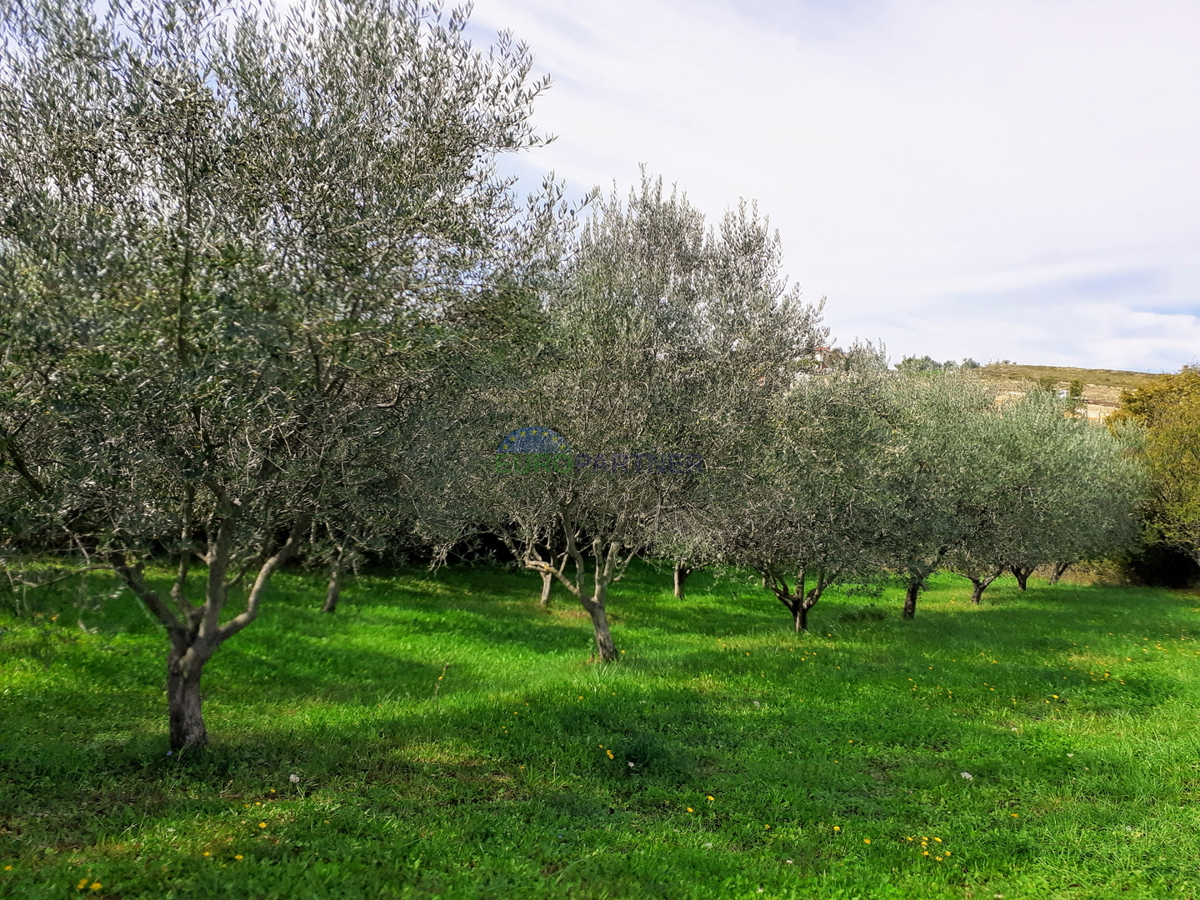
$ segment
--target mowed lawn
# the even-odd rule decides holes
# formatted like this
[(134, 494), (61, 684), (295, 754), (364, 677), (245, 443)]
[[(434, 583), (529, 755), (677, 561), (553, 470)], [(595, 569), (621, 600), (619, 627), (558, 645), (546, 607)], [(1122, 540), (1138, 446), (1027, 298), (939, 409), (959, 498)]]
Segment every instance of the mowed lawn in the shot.
[(560, 593), (551, 612), (539, 610), (535, 575), (487, 567), (363, 575), (348, 582), (338, 614), (322, 615), (323, 579), (301, 573), (278, 575), (259, 621), (221, 648), (205, 673), (205, 712), (213, 747), (196, 757), (166, 754), (165, 639), (127, 593), (82, 616), (93, 634), (78, 628), (76, 603), (114, 588), (103, 576), (22, 601), (33, 609), (0, 618), (0, 897), (221, 898), (996, 898), (1200, 898), (1200, 596), (1159, 590), (1032, 584), (1027, 596), (1002, 579), (972, 608), (966, 580), (941, 575), (922, 597), (915, 622), (901, 621), (898, 587), (877, 598), (830, 596), (813, 609), (811, 635), (793, 635), (786, 610), (753, 583), (693, 575), (685, 603), (670, 596), (670, 573), (639, 563), (615, 589), (610, 610), (621, 661), (608, 667), (590, 663), (591, 629), (585, 615)]

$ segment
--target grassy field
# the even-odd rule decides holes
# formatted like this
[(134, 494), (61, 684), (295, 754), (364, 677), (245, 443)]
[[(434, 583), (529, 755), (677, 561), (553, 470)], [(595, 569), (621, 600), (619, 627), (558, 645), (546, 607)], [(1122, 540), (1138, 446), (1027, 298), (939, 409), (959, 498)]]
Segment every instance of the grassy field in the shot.
[(997, 380), (1034, 381), (1044, 378), (1053, 379), (1056, 384), (1066, 388), (1073, 381), (1077, 380), (1089, 385), (1131, 389), (1146, 386), (1154, 381), (1156, 374), (1116, 370), (1026, 365), (999, 363), (990, 363), (979, 370), (983, 377)]
[(978, 370), (981, 378), (999, 386), (1009, 389), (1022, 389), (1029, 383), (1045, 379), (1057, 389), (1069, 389), (1075, 380), (1083, 384), (1083, 395), (1090, 403), (1105, 405), (1117, 405), (1122, 391), (1144, 387), (1152, 383), (1158, 376), (1153, 374), (1115, 370), (1023, 365), (1007, 363), (991, 363)]
[[(695, 574), (686, 603), (669, 596), (670, 574), (640, 564), (616, 589), (611, 612), (622, 661), (607, 668), (588, 663), (591, 630), (584, 615), (562, 599), (553, 613), (537, 609), (535, 576), (490, 567), (364, 576), (351, 582), (335, 617), (318, 613), (324, 585), (315, 576), (284, 574), (258, 622), (224, 646), (205, 672), (206, 716), (214, 746), (197, 757), (166, 755), (163, 638), (127, 594), (84, 616), (90, 635), (77, 628), (73, 587), (0, 619), (0, 896), (26, 898), (561, 898), (1124, 898), (1200, 896), (1200, 641), (1200, 596), (1158, 590), (1032, 583), (1026, 596), (1002, 580), (972, 609), (964, 579), (936, 578), (911, 623), (900, 620), (898, 588), (875, 600), (832, 596), (814, 608), (811, 635), (795, 636), (784, 609), (751, 585)], [(96, 575), (87, 592), (97, 595), (112, 587)]]

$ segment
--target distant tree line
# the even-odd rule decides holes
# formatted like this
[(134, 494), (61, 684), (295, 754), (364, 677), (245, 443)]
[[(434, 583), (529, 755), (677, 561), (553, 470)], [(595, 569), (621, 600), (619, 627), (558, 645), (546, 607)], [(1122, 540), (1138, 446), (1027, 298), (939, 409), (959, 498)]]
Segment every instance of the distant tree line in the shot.
[[(1036, 565), (1064, 566), (1119, 550), (1136, 538), (1145, 466), (1167, 465), (1187, 426), (1146, 412), (1155, 439), (1141, 446), (1139, 425), (1112, 432), (1091, 426), (1046, 390), (1002, 403), (962, 364), (906, 359), (891, 372), (882, 348), (859, 343), (816, 364), (829, 338), (820, 303), (806, 303), (782, 276), (779, 238), (753, 204), (740, 204), (711, 226), (682, 194), (645, 175), (628, 197), (589, 195), (583, 216), (552, 179), (524, 204), (495, 169), (497, 156), (543, 143), (530, 124), (533, 101), (547, 84), (530, 80), (530, 52), (503, 35), (484, 53), (465, 39), (465, 14), (442, 15), (410, 0), (337, 0), (278, 14), (268, 5), (247, 5), (228, 17), (216, 3), (174, 0), (143, 6), (37, 0), (5, 7), (0, 68), (0, 521), (8, 576), (33, 586), (87, 568), (111, 569), (165, 629), (170, 740), (175, 749), (206, 743), (200, 676), (221, 644), (256, 619), (275, 571), (299, 559), (329, 570), (324, 609), (335, 611), (343, 576), (362, 559), (416, 541), (439, 553), (481, 534), (497, 537), (542, 583), (543, 604), (556, 583), (589, 612), (599, 660), (619, 658), (606, 611), (609, 590), (637, 555), (668, 560), (682, 601), (688, 573), (704, 565), (751, 569), (801, 629), (828, 588), (900, 576), (909, 618), (931, 573), (944, 568), (969, 578), (975, 602), (1002, 570), (1025, 582)], [(1151, 508), (1163, 539), (1190, 542), (1188, 497), (1167, 474)], [(524, 431), (536, 452), (571, 453), (571, 466), (495, 466), (504, 438)], [(614, 457), (702, 458), (703, 467), (637, 466), (614, 471)]]
[(972, 370), (981, 368), (980, 364), (972, 358), (965, 358), (959, 362), (950, 360), (940, 363), (927, 355), (922, 357), (906, 356), (896, 366), (896, 370), (912, 374), (923, 373), (948, 372), (962, 370)]

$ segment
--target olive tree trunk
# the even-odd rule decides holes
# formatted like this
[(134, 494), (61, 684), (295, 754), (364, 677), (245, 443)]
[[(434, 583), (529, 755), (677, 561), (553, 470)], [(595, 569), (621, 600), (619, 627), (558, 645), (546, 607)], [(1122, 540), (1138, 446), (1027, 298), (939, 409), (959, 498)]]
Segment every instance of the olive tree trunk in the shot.
[(605, 663), (615, 661), (619, 655), (611, 634), (606, 612), (607, 585), (602, 582), (597, 585), (597, 589), (592, 597), (581, 597), (581, 603), (591, 616), (598, 659)]
[(674, 567), (674, 596), (681, 600), (685, 599), (685, 587), (687, 579), (693, 570), (681, 560), (676, 560)]
[(988, 575), (976, 576), (970, 575), (964, 576), (970, 580), (973, 586), (971, 597), (971, 602), (977, 605), (981, 603), (982, 594), (1001, 573), (1003, 569), (999, 569)]
[[(224, 514), (205, 556), (208, 570), (202, 602), (198, 605), (187, 596), (187, 577), (192, 550), (183, 551), (169, 602), (145, 583), (143, 562), (131, 563), (124, 552), (114, 551), (108, 558), (113, 570), (166, 628), (169, 640), (167, 690), (170, 745), (173, 751), (203, 747), (209, 740), (202, 714), (201, 680), (204, 667), (221, 644), (255, 619), (272, 574), (293, 554), (307, 525), (307, 520), (296, 521), (284, 545), (271, 556), (266, 542), (257, 557), (243, 564), (240, 574), (231, 579), (227, 578), (233, 558), (232, 536), (240, 505), (228, 500), (218, 485), (216, 491)], [(257, 563), (257, 573), (242, 612), (223, 623), (219, 620), (229, 593)], [(184, 534), (190, 530), (190, 516)]]
[(214, 648), (205, 641), (198, 641), (182, 652), (173, 645), (168, 655), (168, 668), (167, 691), (170, 746), (175, 751), (207, 744), (208, 736), (202, 714), (200, 684), (203, 668), (212, 654)]
[(1055, 562), (1050, 578), (1047, 582), (1052, 585), (1057, 584), (1061, 578), (1073, 564), (1072, 562)]
[[(525, 568), (540, 573), (543, 578), (543, 599), (548, 598), (550, 579), (556, 580), (578, 599), (591, 618), (598, 657), (601, 662), (612, 662), (620, 657), (612, 637), (606, 610), (608, 586), (620, 580), (636, 552), (636, 548), (625, 546), (622, 540), (626, 515), (619, 515), (614, 529), (605, 537), (593, 537), (590, 556), (585, 555), (578, 542), (578, 531), (569, 502), (559, 505), (557, 518), (563, 529), (566, 540), (566, 551), (556, 559), (542, 555), (534, 540), (526, 540), (518, 554), (515, 542), (509, 541), (509, 546)], [(568, 563), (573, 563), (573, 574), (567, 571)]]
[(1017, 580), (1020, 590), (1027, 591), (1027, 582), (1035, 567), (1033, 566), (1019, 566), (1015, 565), (1010, 567), (1010, 571)]
[(794, 591), (790, 590), (786, 579), (774, 570), (760, 571), (764, 588), (770, 589), (792, 615), (795, 633), (806, 632), (808, 628), (807, 617), (810, 610), (818, 602), (826, 589), (839, 574), (818, 570), (816, 583), (812, 588), (807, 588), (807, 574), (803, 569), (796, 575)]
[(907, 585), (906, 590), (902, 617), (906, 619), (914, 619), (918, 597), (923, 585), (923, 579), (918, 580), (910, 580)]
[(540, 573), (542, 581), (542, 588), (540, 598), (540, 606), (547, 609), (550, 605), (551, 592), (554, 577), (552, 573), (544, 571)]
[(331, 564), (326, 596), (321, 612), (330, 613), (335, 613), (340, 596), (344, 566), (343, 553), (345, 549), (338, 545), (336, 554)]

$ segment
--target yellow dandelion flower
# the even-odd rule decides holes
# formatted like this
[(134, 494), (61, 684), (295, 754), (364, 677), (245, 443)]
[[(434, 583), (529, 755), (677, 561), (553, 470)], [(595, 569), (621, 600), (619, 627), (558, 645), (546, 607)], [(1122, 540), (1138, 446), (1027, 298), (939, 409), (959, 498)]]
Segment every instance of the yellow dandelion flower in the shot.
[(933, 840), (940, 843), (942, 842), (942, 839), (939, 837), (934, 837)]
[(93, 891), (97, 891), (102, 889), (103, 885), (99, 882), (95, 882), (90, 885), (90, 889)]
[(692, 813), (694, 811), (693, 808), (689, 807), (687, 807), (686, 810), (688, 813)]
[(87, 882), (87, 877), (81, 879), (77, 885), (77, 889), (82, 889), (86, 886)]
[(714, 801), (715, 797), (711, 795), (707, 795), (707, 800), (710, 801)]
[(834, 832), (840, 832), (841, 830), (840, 826), (839, 826), (834, 825), (833, 828)]
[(952, 855), (950, 851), (948, 850), (944, 851), (944, 856), (948, 857)]
[(260, 827), (260, 829), (266, 828), (267, 826), (265, 822), (260, 822), (258, 827)]
[(1019, 814), (1013, 813), (1012, 812), (1011, 817), (1019, 817)]
[(205, 857), (210, 857), (211, 855), (211, 853), (207, 851), (203, 853), (204, 858)]
[(864, 844), (870, 844), (872, 840), (868, 839), (863, 839)]
[(614, 756), (611, 750), (606, 750), (606, 755), (607, 753), (608, 758), (612, 759), (615, 757)]
[(913, 842), (915, 838), (911, 837), (907, 837), (906, 840), (910, 842)]
[(239, 861), (243, 859), (243, 856), (241, 855), (235, 855), (234, 859)]
[(943, 861), (943, 857), (941, 856), (936, 856), (935, 859), (940, 862)]
[(12, 870), (13, 866), (11, 865), (6, 865), (4, 871), (8, 871)]
[(930, 856), (929, 851), (923, 851), (923, 856)]

